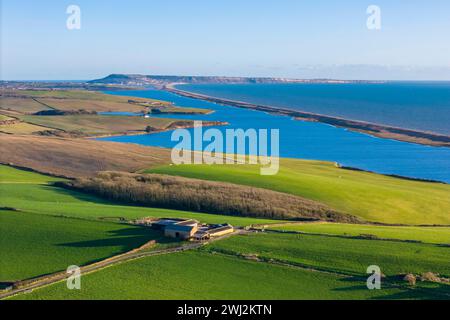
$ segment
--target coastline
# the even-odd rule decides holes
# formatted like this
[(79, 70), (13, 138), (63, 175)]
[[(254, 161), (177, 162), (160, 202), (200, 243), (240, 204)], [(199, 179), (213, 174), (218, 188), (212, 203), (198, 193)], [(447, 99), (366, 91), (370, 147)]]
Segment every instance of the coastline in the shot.
[(163, 86), (162, 89), (169, 92), (186, 97), (226, 105), (242, 108), (246, 108), (275, 114), (288, 116), (300, 121), (319, 122), (346, 129), (356, 132), (368, 134), (379, 138), (390, 139), (406, 142), (438, 147), (450, 147), (450, 136), (417, 130), (407, 129), (379, 124), (361, 121), (351, 120), (343, 118), (330, 116), (314, 113), (281, 108), (244, 102), (221, 98), (218, 98), (202, 94), (190, 92), (178, 89), (175, 86), (183, 83), (172, 83)]

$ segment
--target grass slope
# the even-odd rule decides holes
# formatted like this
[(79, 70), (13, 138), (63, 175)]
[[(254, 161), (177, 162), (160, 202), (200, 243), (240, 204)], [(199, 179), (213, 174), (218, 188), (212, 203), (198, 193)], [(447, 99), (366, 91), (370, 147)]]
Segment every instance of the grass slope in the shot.
[(29, 171), (16, 169), (8, 166), (0, 165), (0, 183), (22, 183), (39, 184), (43, 184), (56, 181), (61, 181), (61, 178), (56, 178), (41, 174)]
[(30, 98), (46, 98), (69, 99), (94, 100), (99, 101), (107, 101), (119, 103), (128, 103), (129, 100), (146, 103), (150, 101), (168, 104), (167, 102), (152, 99), (123, 96), (105, 94), (100, 92), (83, 90), (14, 90), (2, 89), (0, 92), (3, 95), (1, 100), (11, 98), (19, 98), (23, 99)]
[(450, 228), (446, 227), (406, 227), (366, 225), (347, 224), (337, 223), (304, 223), (306, 224), (287, 225), (270, 228), (275, 230), (292, 231), (319, 234), (324, 234), (348, 236), (373, 235), (379, 238), (392, 239), (420, 241), (426, 243), (445, 244), (450, 244)]
[(0, 135), (0, 163), (7, 164), (13, 164), (22, 167), (32, 168), (37, 171), (58, 175), (73, 177), (86, 176), (93, 176), (97, 171), (114, 170), (132, 172), (150, 166), (159, 166), (170, 162), (170, 150), (136, 145), (97, 141), (93, 140), (30, 136), (15, 136), (11, 135), (5, 136)]
[(129, 204), (207, 213), (218, 213), (229, 216), (251, 217), (283, 220), (302, 219), (320, 219), (329, 221), (352, 222), (358, 221), (352, 216), (344, 215), (316, 202), (288, 194), (264, 189), (221, 182), (217, 182), (155, 174), (135, 174), (120, 172), (109, 171), (99, 173), (95, 177), (78, 179), (60, 184), (59, 186), (97, 196), (114, 201), (119, 201)]
[[(276, 234), (258, 234), (247, 236), (239, 236), (213, 243), (199, 251), (144, 258), (113, 266), (82, 277), (82, 290), (69, 291), (63, 282), (14, 298), (19, 299), (419, 299), (442, 298), (442, 292), (448, 292), (448, 285), (421, 283), (414, 289), (384, 287), (381, 291), (369, 291), (365, 285), (365, 271), (368, 265), (379, 264), (386, 275), (410, 272), (434, 271), (448, 276), (449, 248), (436, 245), (373, 240), (346, 239), (334, 236)], [(82, 264), (138, 244), (148, 233), (142, 234), (142, 229), (111, 223), (85, 220), (103, 218), (113, 220), (120, 217), (133, 218), (146, 216), (195, 218), (207, 222), (229, 222), (236, 225), (246, 225), (252, 223), (269, 223), (273, 221), (168, 210), (115, 205), (97, 198), (47, 185), (53, 178), (0, 165), (1, 178), (0, 187), (2, 206), (15, 207), (24, 212), (5, 211), (0, 213), (2, 254), (9, 255), (12, 259), (1, 259), (1, 270), (8, 272), (1, 281), (11, 281), (10, 277), (25, 277), (60, 268), (66, 268), (68, 264)], [(294, 267), (245, 260), (236, 256), (240, 253), (257, 254), (261, 257), (272, 258), (325, 270), (332, 272), (331, 274)], [(353, 276), (333, 274), (340, 272)], [(63, 218), (64, 216), (84, 219)], [(220, 251), (227, 254), (214, 253)]]
[(162, 217), (178, 217), (193, 218), (212, 223), (229, 222), (236, 225), (245, 225), (253, 223), (270, 223), (271, 220), (239, 218), (179, 211), (115, 205), (104, 200), (51, 186), (50, 182), (61, 180), (32, 172), (15, 169), (7, 166), (0, 166), (0, 181), (1, 207), (14, 208), (21, 211), (0, 210), (0, 282), (16, 281), (62, 270), (71, 265), (81, 265), (135, 248), (152, 239), (157, 239), (162, 243), (168, 240), (160, 238), (160, 234), (144, 228), (114, 223), (121, 218), (130, 219), (147, 216)]
[[(299, 269), (254, 262), (236, 258), (197, 252), (185, 252), (185, 253), (151, 257), (129, 262), (111, 267), (96, 273), (86, 275), (82, 279), (81, 290), (67, 290), (65, 283), (60, 283), (37, 290), (31, 293), (15, 297), (15, 299), (61, 299), (65, 300), (88, 299), (178, 299), (182, 300), (199, 299), (356, 299), (389, 298), (413, 298), (419, 295), (400, 289), (367, 290), (364, 281), (356, 283), (343, 277), (307, 271)], [(422, 297), (434, 297), (432, 292), (426, 294), (422, 293)]]
[(42, 104), (32, 99), (26, 98), (5, 97), (1, 96), (0, 99), (0, 108), (6, 110), (12, 110), (24, 113), (33, 113), (44, 110), (48, 110), (51, 109)]
[(169, 166), (148, 170), (148, 172), (177, 175), (201, 179), (229, 182), (265, 188), (297, 195), (323, 203), (339, 211), (351, 214), (370, 221), (395, 224), (426, 225), (439, 224), (450, 225), (450, 185), (413, 181), (364, 172), (341, 169), (328, 162), (287, 159), (281, 159), (279, 174), (272, 176), (260, 176), (259, 171), (259, 166), (241, 165), (193, 165)]
[(448, 261), (450, 261), (450, 248), (432, 244), (422, 244), (394, 241), (351, 239), (333, 236), (310, 235), (271, 233), (261, 234), (242, 235), (211, 244), (205, 250), (223, 252), (231, 254), (256, 254), (262, 258), (280, 260), (322, 270), (358, 276), (364, 276), (369, 265), (378, 265), (383, 273), (388, 276), (411, 273), (435, 272), (446, 276), (450, 276)]
[(81, 99), (71, 99), (49, 98), (38, 98), (37, 101), (52, 108), (65, 111), (76, 110), (81, 110), (81, 109), (90, 111), (105, 112), (119, 111), (124, 112), (141, 112), (143, 109), (143, 107), (135, 104), (131, 104), (126, 102), (122, 102), (110, 101), (107, 99), (103, 100), (97, 99), (93, 100)]
[(175, 107), (170, 103), (165, 101), (152, 99), (105, 94), (104, 93), (84, 90), (16, 90), (0, 89), (0, 109), (9, 110), (14, 110), (22, 113), (29, 114), (44, 110), (56, 109), (65, 111), (82, 109), (91, 111), (106, 112), (110, 111), (131, 112), (142, 112), (146, 107), (155, 108), (162, 108), (163, 112), (186, 113), (208, 113), (211, 111), (206, 109)]
[(90, 221), (40, 215), (30, 213), (6, 211), (0, 210), (0, 282), (17, 281), (63, 270), (72, 265), (84, 265), (137, 247), (158, 236), (154, 232), (150, 232), (146, 229), (141, 227), (123, 225), (117, 223)]
[[(192, 218), (200, 220), (207, 223), (222, 223), (227, 222), (237, 226), (244, 226), (252, 224), (267, 223), (273, 223), (274, 220), (250, 218), (233, 217), (211, 214), (205, 214), (173, 210), (148, 208), (122, 205), (118, 205), (108, 201), (92, 196), (52, 186), (45, 183), (42, 175), (36, 175), (37, 183), (19, 183), (11, 178), (15, 173), (22, 174), (22, 171), (5, 166), (0, 166), (2, 172), (6, 173), (5, 177), (10, 177), (6, 182), (0, 184), (1, 206), (15, 208), (29, 212), (48, 215), (72, 217), (91, 219), (108, 218), (117, 219), (121, 218), (130, 219), (149, 216), (158, 217), (169, 217)], [(31, 180), (34, 173), (26, 172)], [(56, 180), (53, 178), (49, 178), (49, 181)]]
[(75, 131), (88, 135), (102, 135), (115, 134), (138, 131), (145, 133), (146, 126), (150, 126), (159, 129), (164, 129), (178, 120), (173, 119), (155, 118), (147, 118), (131, 116), (117, 116), (95, 115), (79, 115), (57, 116), (40, 116), (26, 115), (20, 117), (21, 120), (35, 125), (71, 132)]
[(32, 124), (28, 123), (20, 122), (18, 123), (11, 124), (5, 125), (0, 125), (0, 132), (6, 133), (9, 134), (20, 134), (18, 135), (27, 134), (31, 134), (46, 130), (49, 130), (50, 128), (45, 127)]

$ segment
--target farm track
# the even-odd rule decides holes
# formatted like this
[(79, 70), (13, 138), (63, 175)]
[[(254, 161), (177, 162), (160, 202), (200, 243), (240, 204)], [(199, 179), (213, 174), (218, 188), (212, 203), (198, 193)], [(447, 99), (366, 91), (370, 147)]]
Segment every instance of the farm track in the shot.
[[(207, 242), (192, 243), (173, 248), (144, 252), (140, 251), (136, 252), (140, 248), (121, 254), (117, 255), (95, 263), (81, 267), (80, 268), (81, 274), (84, 275), (121, 263), (146, 257), (182, 252), (199, 248), (211, 242), (220, 240), (241, 233), (241, 229), (234, 232), (234, 233), (215, 238)], [(29, 282), (18, 288), (9, 290), (0, 294), (0, 300), (4, 299), (23, 293), (27, 293), (39, 288), (43, 287), (65, 280), (72, 275), (63, 271), (40, 277), (35, 279), (29, 280)]]

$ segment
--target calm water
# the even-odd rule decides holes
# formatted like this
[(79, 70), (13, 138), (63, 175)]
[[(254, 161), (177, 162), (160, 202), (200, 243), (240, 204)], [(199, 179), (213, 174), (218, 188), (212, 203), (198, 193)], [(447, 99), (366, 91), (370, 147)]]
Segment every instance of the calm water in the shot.
[(446, 134), (450, 134), (450, 82), (391, 82), (380, 84), (244, 84), (183, 85), (178, 88), (200, 93), (212, 96), (293, 109), (334, 116), (420, 130)]
[[(269, 114), (257, 111), (219, 105), (199, 100), (182, 97), (163, 91), (150, 89), (143, 91), (107, 92), (111, 94), (119, 94), (158, 99), (170, 101), (180, 106), (205, 108), (214, 109), (215, 113), (208, 115), (185, 115), (169, 116), (173, 118), (228, 121), (230, 126), (217, 128), (223, 131), (227, 128), (255, 128), (280, 129), (280, 155), (285, 157), (336, 161), (344, 165), (387, 174), (394, 174), (412, 177), (444, 181), (450, 183), (450, 149), (425, 146), (391, 140), (375, 138), (367, 135), (353, 132), (319, 123), (295, 121), (288, 117)], [(148, 135), (128, 136), (101, 138), (101, 140), (140, 144), (149, 146), (172, 147), (176, 144), (170, 141), (171, 131)]]

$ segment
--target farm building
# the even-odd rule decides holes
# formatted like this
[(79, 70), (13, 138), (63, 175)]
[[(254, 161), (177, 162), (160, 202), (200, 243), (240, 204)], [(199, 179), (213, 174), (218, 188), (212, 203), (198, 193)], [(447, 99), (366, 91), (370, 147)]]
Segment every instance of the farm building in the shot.
[(199, 228), (199, 229), (194, 235), (194, 239), (198, 241), (207, 240), (211, 238), (217, 237), (232, 233), (234, 232), (234, 227), (228, 224), (223, 224), (219, 225), (212, 225)]
[(216, 225), (211, 227), (208, 231), (209, 235), (212, 237), (216, 237), (225, 235), (234, 232), (234, 227), (229, 224), (223, 224), (221, 225)]
[[(210, 238), (222, 236), (234, 232), (234, 227), (228, 224), (204, 225), (200, 225), (198, 221), (191, 219), (163, 218), (165, 219), (153, 220), (151, 222), (151, 226), (153, 229), (163, 231), (165, 236), (185, 240), (193, 239), (198, 241), (209, 240)], [(148, 220), (143, 220), (147, 226), (148, 224)]]
[[(187, 221), (187, 220), (184, 219), (170, 218), (165, 218), (167, 219), (153, 220), (151, 223), (151, 227), (156, 230), (160, 230), (164, 231), (166, 227), (172, 225)], [(188, 220), (189, 221), (195, 221), (193, 220)]]
[(198, 229), (198, 222), (194, 220), (186, 220), (188, 221), (184, 221), (167, 225), (164, 230), (164, 232), (165, 236), (175, 238), (182, 239), (184, 240), (191, 239)]

